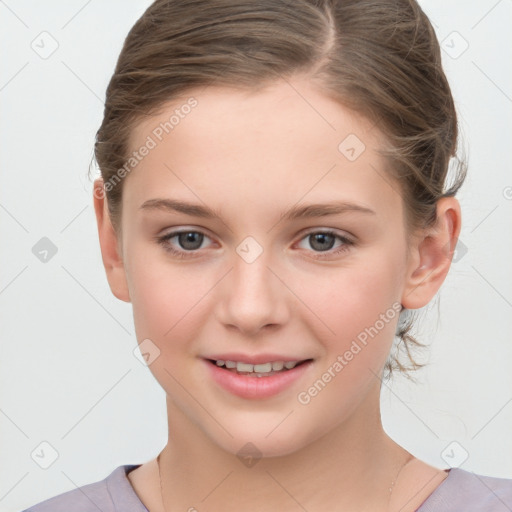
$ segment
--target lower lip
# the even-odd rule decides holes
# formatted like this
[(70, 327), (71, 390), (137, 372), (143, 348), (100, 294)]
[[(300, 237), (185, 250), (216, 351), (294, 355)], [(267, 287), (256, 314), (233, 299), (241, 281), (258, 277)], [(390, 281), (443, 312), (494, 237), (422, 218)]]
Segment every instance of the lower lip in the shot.
[(207, 360), (203, 360), (210, 370), (213, 379), (223, 388), (233, 394), (246, 399), (261, 399), (270, 397), (276, 395), (292, 385), (295, 382), (307, 371), (312, 361), (305, 362), (300, 365), (293, 368), (270, 376), (262, 377), (241, 375), (237, 373), (222, 368)]

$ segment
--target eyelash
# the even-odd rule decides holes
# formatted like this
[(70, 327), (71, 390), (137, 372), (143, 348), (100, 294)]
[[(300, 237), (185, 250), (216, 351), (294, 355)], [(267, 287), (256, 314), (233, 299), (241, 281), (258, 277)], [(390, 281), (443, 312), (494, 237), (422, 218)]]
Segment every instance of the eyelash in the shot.
[[(301, 241), (310, 236), (316, 234), (332, 235), (343, 243), (339, 248), (326, 251), (320, 251), (316, 253), (315, 259), (324, 259), (341, 254), (347, 251), (354, 245), (353, 241), (339, 234), (332, 230), (326, 229), (324, 230), (311, 231), (305, 234), (300, 240)], [(195, 233), (202, 234), (207, 237), (207, 235), (201, 231), (191, 230), (185, 230), (181, 231), (175, 231), (161, 237), (157, 237), (157, 242), (168, 252), (179, 259), (183, 259), (193, 257), (200, 250), (198, 249), (191, 251), (183, 251), (175, 249), (169, 245), (169, 240), (181, 234), (188, 233)]]

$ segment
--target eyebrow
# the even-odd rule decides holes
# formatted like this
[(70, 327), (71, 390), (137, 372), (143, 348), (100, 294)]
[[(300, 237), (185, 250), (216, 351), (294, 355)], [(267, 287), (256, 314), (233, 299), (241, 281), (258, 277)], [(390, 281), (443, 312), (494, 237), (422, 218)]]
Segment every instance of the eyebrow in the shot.
[[(294, 206), (281, 215), (281, 220), (290, 220), (321, 217), (341, 214), (349, 212), (356, 212), (376, 215), (375, 211), (362, 205), (345, 201), (335, 201), (327, 203), (310, 204), (299, 206)], [(192, 216), (204, 218), (219, 219), (223, 220), (220, 212), (205, 205), (195, 204), (180, 200), (164, 198), (147, 199), (138, 209), (145, 210), (155, 210), (169, 212), (177, 212)]]

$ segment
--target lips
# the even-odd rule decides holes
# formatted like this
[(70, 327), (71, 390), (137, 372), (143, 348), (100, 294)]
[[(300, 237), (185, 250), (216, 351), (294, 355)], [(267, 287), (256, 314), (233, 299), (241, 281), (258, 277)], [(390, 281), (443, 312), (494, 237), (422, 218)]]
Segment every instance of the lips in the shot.
[[(250, 356), (238, 354), (219, 354), (214, 356), (203, 359), (211, 379), (223, 389), (233, 394), (246, 399), (265, 399), (281, 393), (291, 386), (305, 374), (313, 363), (313, 359), (295, 358), (288, 356), (269, 354), (263, 354), (255, 356)], [(268, 371), (271, 366), (272, 370)]]

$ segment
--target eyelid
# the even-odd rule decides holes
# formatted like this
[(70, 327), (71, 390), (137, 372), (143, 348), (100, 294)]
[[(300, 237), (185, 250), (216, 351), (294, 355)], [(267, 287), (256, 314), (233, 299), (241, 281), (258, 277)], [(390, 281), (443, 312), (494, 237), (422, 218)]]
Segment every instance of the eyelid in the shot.
[(329, 227), (321, 228), (316, 227), (314, 228), (310, 228), (301, 234), (301, 240), (306, 236), (310, 234), (317, 233), (328, 233), (346, 240), (352, 243), (355, 243), (355, 237), (349, 233), (345, 231), (340, 230), (333, 228), (327, 228)]
[(212, 240), (216, 237), (211, 234), (209, 230), (202, 227), (184, 225), (186, 226), (183, 226), (167, 228), (163, 230), (154, 237), (158, 239), (167, 238), (167, 239), (185, 233), (189, 233), (191, 232), (201, 234)]
[[(335, 249), (330, 249), (326, 251), (318, 251), (303, 249), (313, 254), (313, 259), (320, 259), (334, 257), (345, 251), (349, 250), (349, 248), (355, 244), (354, 236), (346, 232), (341, 232), (333, 228), (313, 227), (301, 232), (298, 236), (298, 239), (295, 245), (301, 242), (311, 234), (327, 234), (333, 236), (342, 242), (341, 246)], [(164, 234), (155, 236), (157, 242), (163, 246), (166, 251), (180, 258), (193, 258), (201, 255), (203, 249), (188, 250), (176, 249), (169, 244), (169, 240), (183, 233), (198, 233), (211, 240), (213, 239), (204, 228), (199, 228), (186, 226), (174, 229)]]
[(336, 239), (337, 239), (342, 243), (337, 247), (332, 248), (325, 251), (318, 251), (303, 249), (313, 256), (307, 256), (315, 260), (320, 261), (325, 260), (323, 261), (333, 260), (340, 257), (349, 251), (356, 243), (353, 236), (346, 234), (342, 234), (335, 229), (331, 228), (313, 228), (301, 234), (301, 235), (297, 243), (298, 245), (310, 235), (315, 234), (324, 234), (331, 235)]
[[(299, 233), (299, 241), (310, 234), (317, 233), (328, 233), (347, 240), (354, 244), (355, 242), (353, 235), (345, 231), (340, 231), (334, 228), (320, 227), (313, 227)], [(164, 238), (169, 239), (182, 233), (194, 232), (201, 234), (211, 239), (214, 238), (208, 234), (208, 231), (203, 228), (199, 228), (186, 226), (174, 229), (172, 227), (171, 230), (166, 233), (157, 235), (156, 238), (159, 239)]]
[[(203, 228), (191, 227), (186, 226), (184, 227), (176, 228), (172, 228), (168, 231), (161, 234), (156, 235), (155, 238), (158, 241), (168, 241), (171, 239), (184, 233), (197, 233), (202, 235), (206, 238), (213, 240), (214, 237), (211, 236), (208, 231)], [(191, 253), (198, 252), (199, 250), (193, 251), (181, 251)]]

